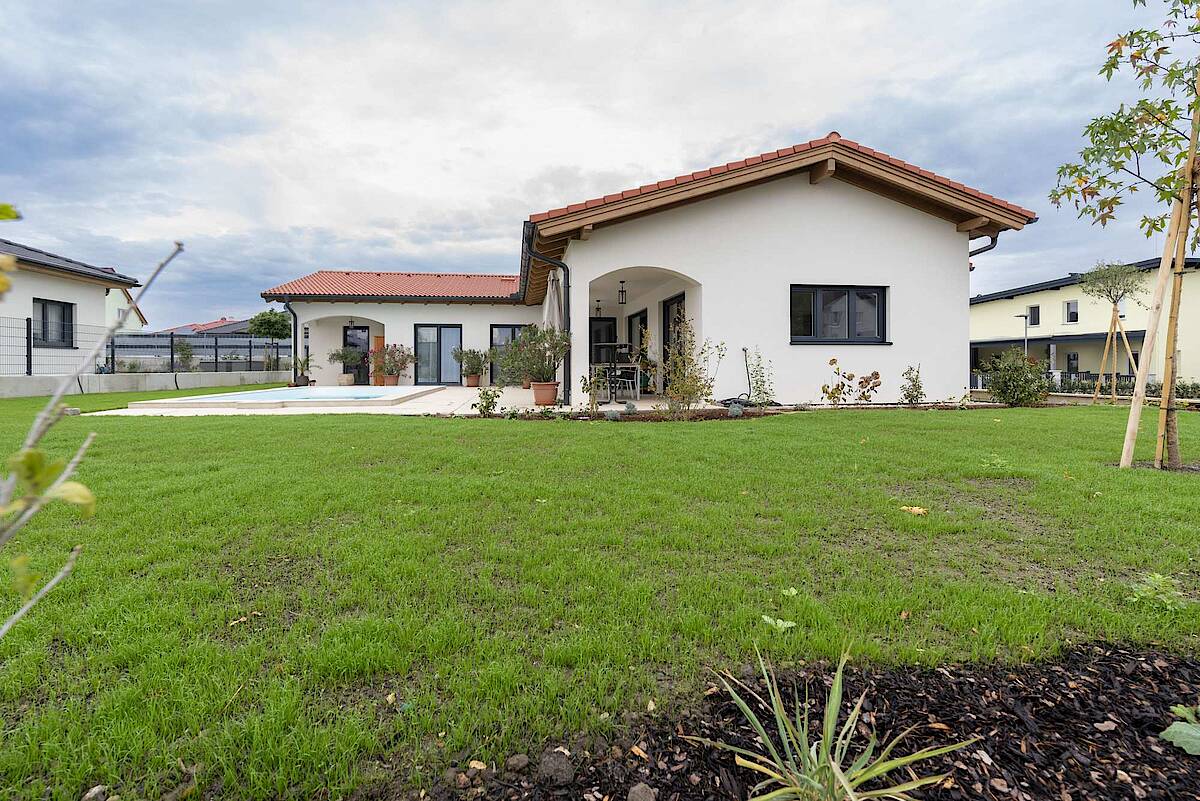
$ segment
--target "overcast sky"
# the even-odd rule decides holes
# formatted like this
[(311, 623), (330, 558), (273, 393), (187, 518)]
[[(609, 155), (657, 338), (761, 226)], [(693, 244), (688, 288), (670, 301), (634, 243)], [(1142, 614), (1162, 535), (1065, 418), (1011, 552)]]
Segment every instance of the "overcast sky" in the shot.
[(516, 272), (521, 220), (534, 212), (822, 136), (830, 130), (1035, 210), (1042, 218), (976, 261), (972, 292), (989, 291), (1088, 268), (1099, 258), (1134, 260), (1156, 255), (1160, 242), (1142, 237), (1134, 214), (1103, 230), (1046, 201), (1057, 166), (1075, 155), (1087, 120), (1134, 96), (1129, 83), (1106, 84), (1096, 73), (1107, 41), (1136, 24), (1152, 24), (1158, 9), (1131, 11), (1129, 0), (980, 0), (631, 3), (161, 2), (102, 3), (5, 0), (0, 31), (0, 200), (16, 203), (27, 219), (0, 226), (0, 236), (141, 277), (180, 238), (188, 249), (145, 305), (152, 328), (262, 310), (260, 290), (319, 268)]

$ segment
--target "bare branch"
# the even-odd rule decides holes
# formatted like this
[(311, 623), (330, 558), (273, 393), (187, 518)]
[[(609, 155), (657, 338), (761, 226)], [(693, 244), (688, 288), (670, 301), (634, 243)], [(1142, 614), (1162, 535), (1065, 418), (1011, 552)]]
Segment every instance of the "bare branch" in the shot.
[(0, 627), (0, 640), (40, 601), (64, 579), (71, 573), (83, 546), (77, 544), (72, 550), (66, 562), (56, 575), (48, 582)]
[(8, 542), (45, 504), (48, 498), (52, 497), (52, 493), (75, 473), (85, 453), (97, 435), (93, 432), (89, 433), (75, 454), (52, 484), (44, 491), (33, 499), (29, 506), (8, 526), (0, 532), (0, 548)]
[(1146, 178), (1136, 172), (1132, 171), (1122, 165), (1119, 170), (1126, 173), (1140, 181), (1156, 189), (1165, 194), (1175, 194), (1174, 190), (1162, 186), (1156, 182)]

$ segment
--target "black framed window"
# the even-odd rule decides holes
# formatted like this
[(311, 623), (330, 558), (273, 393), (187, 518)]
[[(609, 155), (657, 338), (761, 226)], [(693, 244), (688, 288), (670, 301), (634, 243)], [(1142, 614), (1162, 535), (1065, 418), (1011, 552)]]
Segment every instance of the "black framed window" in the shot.
[(453, 359), (453, 350), (462, 346), (462, 326), (458, 324), (416, 324), (414, 328), (415, 376), (415, 384), (421, 385), (452, 384), (461, 384), (461, 369), (459, 363)]
[(74, 347), (74, 304), (58, 301), (35, 298), (33, 302), (33, 333), (34, 345), (42, 347), (51, 347), (70, 348)]
[(1079, 323), (1079, 314), (1078, 301), (1076, 300), (1065, 301), (1064, 312), (1064, 322), (1069, 323)]
[[(495, 355), (490, 364), (490, 383), (496, 384), (501, 371), (500, 362), (504, 353), (519, 336), (526, 324), (491, 324), (490, 331), (490, 343)], [(513, 380), (518, 377), (509, 376), (507, 380)]]
[(886, 287), (792, 285), (790, 295), (790, 335), (792, 344), (832, 342), (856, 344), (886, 343)]
[(1040, 305), (1032, 305), (1027, 308), (1028, 321), (1028, 325), (1032, 327), (1040, 325)]
[(1070, 374), (1075, 374), (1079, 373), (1079, 354), (1076, 352), (1068, 352), (1066, 356), (1066, 363), (1067, 367), (1066, 372)]

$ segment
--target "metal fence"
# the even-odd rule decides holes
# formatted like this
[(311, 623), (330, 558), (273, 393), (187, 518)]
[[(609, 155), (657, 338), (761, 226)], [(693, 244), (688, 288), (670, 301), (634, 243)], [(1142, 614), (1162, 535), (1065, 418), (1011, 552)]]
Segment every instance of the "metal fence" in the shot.
[[(1052, 392), (1079, 394), (1092, 394), (1095, 390), (1098, 374), (1089, 372), (1071, 373), (1056, 371), (1047, 373)], [(1137, 376), (1131, 374), (1118, 374), (1116, 378), (1116, 390), (1118, 396), (1132, 396)], [(972, 370), (971, 375), (971, 389), (982, 390), (988, 389), (992, 373), (986, 371)], [(1177, 382), (1176, 393), (1179, 397), (1188, 398), (1200, 397), (1200, 385), (1187, 382)], [(1101, 375), (1101, 394), (1112, 394), (1112, 374)], [(1153, 396), (1161, 392), (1161, 381), (1156, 381), (1152, 375), (1147, 384), (1147, 394)]]
[[(108, 342), (95, 361), (94, 372), (100, 374), (158, 372), (225, 372), (291, 369), (291, 343), (242, 334), (194, 334), (119, 332)], [(85, 353), (104, 337), (106, 328), (54, 320), (0, 317), (0, 375), (51, 375), (72, 373)]]

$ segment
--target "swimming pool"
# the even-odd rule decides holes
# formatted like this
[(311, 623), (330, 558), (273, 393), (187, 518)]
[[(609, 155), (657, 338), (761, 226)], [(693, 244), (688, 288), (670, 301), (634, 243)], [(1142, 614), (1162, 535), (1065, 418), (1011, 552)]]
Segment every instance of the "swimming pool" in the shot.
[(259, 409), (301, 407), (321, 408), (326, 407), (389, 406), (441, 390), (442, 386), (309, 386), (192, 396), (132, 402), (129, 408), (192, 409), (200, 408)]

